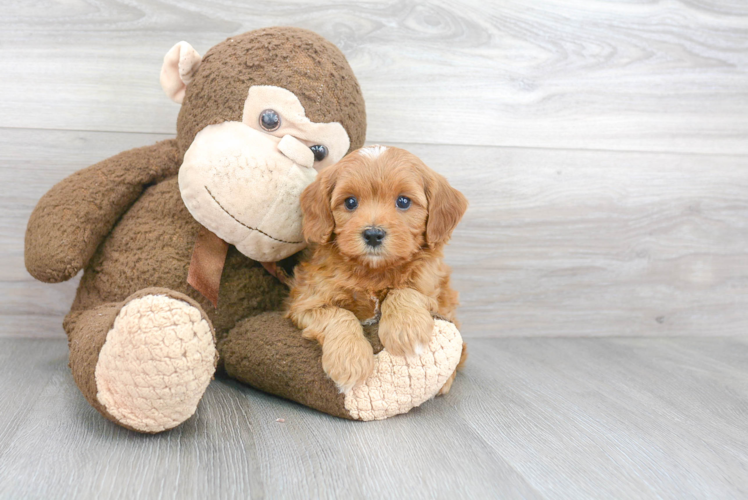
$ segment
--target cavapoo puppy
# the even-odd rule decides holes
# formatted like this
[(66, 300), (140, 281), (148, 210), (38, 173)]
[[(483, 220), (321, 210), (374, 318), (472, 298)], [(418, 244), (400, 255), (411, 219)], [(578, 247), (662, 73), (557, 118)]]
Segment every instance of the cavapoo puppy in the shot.
[[(450, 286), (450, 268), (444, 263), (442, 250), (467, 208), (467, 199), (410, 152), (394, 147), (373, 146), (357, 150), (321, 172), (301, 195), (305, 239), (312, 244), (309, 257), (297, 267), (292, 282), (287, 314), (308, 339), (314, 339), (322, 345), (322, 368), (342, 391), (347, 391), (370, 376), (375, 364), (372, 346), (364, 335), (362, 324), (378, 323), (378, 334), (383, 346), (393, 355), (419, 354), (430, 340), (434, 326), (433, 313), (454, 322), (458, 296)], [(454, 378), (453, 374), (440, 393), (447, 393)], [(462, 364), (467, 354), (463, 346)]]

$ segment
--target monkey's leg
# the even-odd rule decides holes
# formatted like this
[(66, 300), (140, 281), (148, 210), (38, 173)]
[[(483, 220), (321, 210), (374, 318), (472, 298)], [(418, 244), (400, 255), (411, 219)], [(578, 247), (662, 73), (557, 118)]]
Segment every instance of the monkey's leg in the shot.
[(139, 432), (156, 433), (175, 427), (192, 416), (214, 373), (217, 358), (213, 328), (199, 305), (187, 296), (167, 289), (149, 288), (135, 293), (122, 302), (105, 304), (90, 310), (71, 312), (66, 319), (65, 328), (68, 334), (70, 353), (70, 366), (77, 385), (90, 404), (107, 418), (122, 426)]
[(365, 382), (344, 393), (340, 393), (333, 382), (322, 370), (322, 350), (316, 341), (306, 340), (290, 320), (285, 318), (281, 312), (268, 312), (239, 322), (217, 346), (227, 375), (263, 391), (286, 398), (335, 416), (357, 420), (378, 420), (406, 412), (434, 397), (450, 378), (460, 360), (462, 341), (459, 331), (452, 323), (436, 318), (432, 338), (420, 356), (391, 356), (380, 344), (375, 330), (367, 330), (367, 337), (374, 347), (376, 361), (374, 371)]

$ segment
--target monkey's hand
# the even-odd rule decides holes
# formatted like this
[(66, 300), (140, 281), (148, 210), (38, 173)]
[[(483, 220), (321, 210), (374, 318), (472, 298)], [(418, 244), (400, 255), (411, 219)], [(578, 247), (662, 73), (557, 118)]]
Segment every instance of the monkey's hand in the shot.
[(105, 236), (109, 233), (116, 222), (137, 199), (148, 184), (159, 181), (177, 173), (179, 165), (179, 153), (176, 140), (172, 139), (150, 146), (129, 150), (77, 172), (58, 183), (43, 196), (30, 216), (25, 237), (25, 265), (30, 274), (40, 281), (55, 283), (68, 280), (86, 265)]

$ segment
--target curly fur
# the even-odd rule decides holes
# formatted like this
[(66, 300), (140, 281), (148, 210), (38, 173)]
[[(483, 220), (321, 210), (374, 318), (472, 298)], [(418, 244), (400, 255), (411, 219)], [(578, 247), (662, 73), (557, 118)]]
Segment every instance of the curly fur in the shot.
[[(366, 379), (373, 369), (374, 359), (371, 346), (364, 336), (361, 322), (379, 314), (379, 339), (392, 355), (415, 355), (429, 342), (434, 326), (433, 313), (454, 322), (459, 295), (450, 286), (450, 268), (444, 263), (442, 250), (467, 208), (467, 201), (461, 193), (449, 185), (446, 179), (429, 168), (413, 154), (398, 148), (376, 146), (360, 149), (322, 172), (302, 194), (301, 203), (304, 219), (304, 237), (313, 244), (309, 258), (297, 268), (288, 305), (288, 316), (302, 330), (306, 338), (317, 340), (322, 346), (322, 363), (325, 371), (344, 393)], [(367, 245), (362, 233), (372, 226), (386, 232), (381, 245), (374, 247)], [(408, 209), (397, 208), (396, 201), (401, 195), (410, 198), (411, 204)], [(356, 197), (359, 205), (350, 211), (344, 203), (348, 197)], [(448, 392), (454, 374), (441, 392)]]

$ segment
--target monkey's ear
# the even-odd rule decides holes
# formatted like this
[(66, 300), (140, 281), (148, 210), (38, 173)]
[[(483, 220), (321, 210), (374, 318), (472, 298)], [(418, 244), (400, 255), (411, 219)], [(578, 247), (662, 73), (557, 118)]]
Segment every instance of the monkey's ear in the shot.
[(161, 85), (167, 95), (174, 101), (181, 104), (184, 98), (186, 86), (191, 82), (194, 74), (202, 62), (202, 58), (190, 44), (183, 40), (172, 47), (164, 57), (163, 65), (161, 69), (160, 80)]
[(467, 209), (468, 201), (462, 193), (451, 186), (444, 177), (434, 172), (430, 172), (426, 180), (426, 192), (428, 204), (428, 216), (426, 230), (426, 240), (428, 245), (433, 248), (436, 244), (446, 243)]
[(336, 175), (336, 166), (334, 165), (323, 170), (309, 186), (301, 193), (300, 202), (303, 215), (303, 236), (306, 241), (312, 243), (323, 244), (330, 241), (335, 225), (331, 204), (331, 196), (334, 188)]

